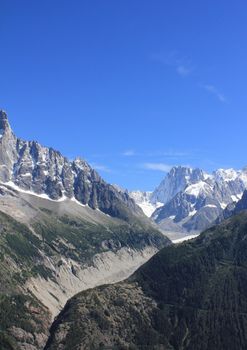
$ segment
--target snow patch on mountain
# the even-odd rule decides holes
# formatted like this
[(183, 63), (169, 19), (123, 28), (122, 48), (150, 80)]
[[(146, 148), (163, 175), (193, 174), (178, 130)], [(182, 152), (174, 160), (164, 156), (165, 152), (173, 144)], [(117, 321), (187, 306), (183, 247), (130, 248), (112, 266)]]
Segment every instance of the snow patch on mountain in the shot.
[(163, 203), (159, 202), (153, 203), (151, 202), (151, 198), (152, 192), (148, 191), (144, 192), (140, 191), (133, 191), (129, 192), (129, 194), (130, 196), (143, 211), (144, 213), (147, 217), (151, 217), (153, 213), (155, 210), (163, 205)]
[(188, 186), (187, 188), (186, 186), (185, 193), (186, 193), (195, 197), (198, 197), (200, 194), (207, 193), (209, 194), (211, 192), (211, 188), (210, 185), (203, 181), (199, 181), (199, 182)]
[(64, 201), (68, 199), (68, 197), (64, 196), (56, 200), (52, 199), (47, 195), (43, 193), (39, 194), (32, 191), (26, 190), (25, 190), (21, 188), (11, 181), (7, 181), (9, 182), (0, 182), (0, 184), (2, 184), (8, 186), (17, 191), (23, 193), (27, 194), (41, 198), (46, 199), (50, 201), (56, 202), (60, 202)]
[[(186, 171), (176, 167), (171, 173), (166, 176), (167, 180), (173, 178), (174, 183), (176, 183), (177, 188), (181, 188), (181, 183), (185, 187), (179, 192), (169, 201), (153, 213), (152, 218), (165, 232), (171, 230), (171, 223), (176, 225), (176, 230), (180, 227), (181, 231), (185, 229), (189, 232), (196, 231), (200, 231), (206, 228), (217, 219), (220, 214), (229, 204), (240, 200), (244, 191), (247, 187), (247, 170), (219, 169), (214, 172), (210, 175), (200, 170), (196, 170), (197, 177), (192, 178), (187, 175), (193, 173), (190, 168)], [(166, 178), (162, 183), (167, 184)], [(171, 186), (174, 188), (174, 184)]]
[(231, 169), (219, 169), (214, 172), (214, 176), (216, 181), (221, 181), (228, 182), (236, 180), (239, 175), (239, 171), (233, 170), (235, 169), (229, 168)]
[(196, 235), (188, 235), (181, 238), (175, 239), (171, 241), (175, 244), (183, 243), (182, 242), (190, 240), (195, 238), (198, 237), (198, 234), (194, 234)]
[(151, 196), (151, 202), (154, 204), (158, 202), (165, 204), (169, 202), (174, 196), (185, 189), (189, 185), (205, 180), (209, 175), (204, 172), (200, 169), (197, 168), (195, 169), (190, 168), (181, 166), (177, 166), (172, 168), (171, 170), (160, 184), (154, 191)]
[(153, 193), (136, 191), (131, 196), (149, 217), (152, 212), (152, 218), (169, 237), (171, 231), (178, 232), (199, 232), (212, 224), (227, 206), (232, 203), (240, 200), (245, 189), (247, 189), (247, 168), (242, 170), (226, 169), (219, 169), (209, 174), (200, 169), (195, 169), (179, 166), (171, 169), (159, 186), (155, 189)]

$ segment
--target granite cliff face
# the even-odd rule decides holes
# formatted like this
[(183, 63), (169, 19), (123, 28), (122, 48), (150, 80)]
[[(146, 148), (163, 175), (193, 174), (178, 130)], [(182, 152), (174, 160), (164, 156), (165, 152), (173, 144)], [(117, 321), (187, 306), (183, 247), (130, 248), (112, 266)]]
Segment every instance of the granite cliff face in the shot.
[(206, 175), (202, 170), (197, 168), (193, 169), (188, 167), (179, 166), (173, 167), (164, 179), (151, 195), (150, 201), (153, 203), (159, 202), (165, 204), (169, 202), (176, 195), (180, 192), (184, 190), (188, 185), (194, 184), (205, 179)]
[(181, 166), (177, 166), (172, 168), (161, 183), (153, 192), (148, 194), (148, 198), (144, 193), (137, 191), (130, 193), (131, 196), (147, 215), (151, 217), (170, 238), (178, 238), (193, 233), (198, 233), (212, 225), (218, 217), (222, 214), (226, 207), (240, 200), (244, 191), (247, 187), (247, 170), (245, 169), (238, 171), (231, 169), (218, 169), (210, 175), (200, 169), (194, 169)]
[(237, 214), (244, 210), (247, 210), (247, 190), (245, 190), (243, 194), (241, 199), (239, 201), (230, 203), (219, 216), (216, 221), (217, 224), (221, 223), (223, 220), (227, 219), (232, 216)]
[(15, 136), (10, 127), (6, 113), (0, 110), (0, 180), (4, 182), (10, 182), (22, 189), (27, 191), (31, 191), (37, 194), (44, 195), (53, 200), (61, 200), (63, 197), (76, 199), (81, 203), (94, 209), (98, 209), (109, 215), (126, 219), (129, 213), (140, 215), (142, 212), (132, 199), (125, 193), (116, 190), (114, 186), (107, 184), (87, 162), (79, 158), (71, 162), (59, 152), (51, 148), (44, 147), (34, 141), (25, 141), (20, 139)]
[[(199, 232), (207, 228), (212, 225), (225, 209), (229, 205), (240, 200), (247, 185), (247, 173), (245, 169), (241, 171), (236, 171), (232, 169), (225, 170), (219, 169), (211, 175), (206, 174), (201, 171), (197, 170), (195, 174), (201, 174), (191, 182), (191, 180), (171, 199), (165, 204), (154, 212), (152, 217), (157, 224), (165, 231), (184, 232), (184, 233)], [(182, 176), (181, 183), (184, 183)]]

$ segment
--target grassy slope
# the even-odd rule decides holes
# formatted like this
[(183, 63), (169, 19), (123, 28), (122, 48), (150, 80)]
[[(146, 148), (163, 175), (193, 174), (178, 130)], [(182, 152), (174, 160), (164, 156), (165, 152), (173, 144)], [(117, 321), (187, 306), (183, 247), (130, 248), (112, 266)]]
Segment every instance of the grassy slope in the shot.
[(198, 239), (176, 246), (166, 247), (143, 266), (127, 281), (114, 285), (100, 287), (80, 293), (69, 301), (66, 307), (52, 327), (52, 334), (46, 348), (50, 350), (60, 349), (67, 350), (74, 348), (80, 344), (80, 349), (160, 349), (183, 350), (243, 350), (247, 348), (247, 213), (242, 213), (220, 225), (206, 231)]
[(71, 258), (81, 263), (90, 264), (94, 255), (103, 251), (116, 250), (124, 246), (140, 249), (150, 244), (160, 247), (168, 242), (160, 232), (137, 219), (129, 223), (122, 221), (114, 222), (109, 226), (90, 223), (78, 218), (66, 215), (60, 216), (51, 211), (42, 209), (42, 219), (34, 221), (31, 229), (0, 211), (0, 349), (18, 349), (17, 340), (21, 343), (27, 342), (41, 350), (41, 346), (37, 342), (35, 337), (17, 336), (12, 327), (17, 327), (31, 334), (43, 335), (47, 333), (51, 321), (49, 312), (33, 295), (25, 290), (25, 283), (30, 277), (41, 276), (46, 279), (50, 278), (56, 281), (56, 276), (53, 270), (44, 265), (44, 256), (53, 258), (59, 266), (61, 257)]
[[(157, 247), (161, 247), (170, 242), (160, 232), (149, 224), (141, 221), (137, 218), (130, 223), (122, 221), (113, 222), (107, 225), (95, 224), (87, 222), (77, 218), (66, 215), (60, 216), (54, 216), (54, 213), (47, 213), (43, 220), (34, 224), (35, 231), (40, 235), (45, 243), (54, 251), (59, 251), (65, 256), (80, 262), (85, 262), (89, 263), (95, 254), (110, 250), (115, 250), (127, 246), (136, 249), (141, 249), (148, 245), (153, 245)], [(71, 244), (71, 249), (68, 249), (68, 245), (63, 242)]]
[(10, 349), (19, 350), (15, 331), (13, 327), (23, 330), (23, 334), (32, 333), (34, 336), (27, 341), (39, 348), (39, 337), (44, 337), (47, 333), (47, 328), (51, 319), (48, 311), (33, 295), (24, 293), (23, 287), (26, 280), (32, 274), (32, 266), (35, 261), (39, 259), (39, 256), (37, 240), (30, 230), (24, 225), (19, 223), (8, 216), (0, 212), (0, 350)]

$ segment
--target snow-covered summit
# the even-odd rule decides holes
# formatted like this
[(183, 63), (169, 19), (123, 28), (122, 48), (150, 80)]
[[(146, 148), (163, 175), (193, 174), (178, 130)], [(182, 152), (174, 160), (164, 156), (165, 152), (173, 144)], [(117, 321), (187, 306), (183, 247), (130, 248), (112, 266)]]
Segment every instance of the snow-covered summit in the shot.
[[(188, 232), (196, 231), (200, 231), (206, 228), (215, 221), (220, 214), (228, 205), (241, 199), (243, 193), (247, 186), (247, 173), (246, 169), (242, 170), (226, 169), (218, 169), (211, 174), (207, 174), (201, 170), (195, 170), (195, 173), (199, 176), (191, 178), (192, 171), (189, 167), (188, 170), (183, 170), (182, 174), (186, 176), (172, 177), (169, 173), (159, 187), (160, 193), (163, 194), (164, 190), (168, 193), (170, 182), (175, 181), (170, 185), (175, 195), (163, 204), (164, 205), (155, 211), (152, 216), (155, 221), (165, 230), (184, 230)], [(177, 172), (174, 170), (172, 176)]]
[(236, 180), (239, 175), (240, 175), (240, 171), (235, 170), (231, 168), (229, 169), (219, 169), (214, 172), (213, 175), (214, 176), (216, 181), (225, 181), (227, 182)]
[(247, 169), (240, 170), (228, 169), (219, 169), (209, 174), (200, 169), (194, 169), (180, 166), (173, 167), (153, 193), (144, 193), (137, 191), (131, 196), (149, 217), (153, 209), (152, 219), (162, 227), (166, 232), (177, 231), (184, 231), (186, 232), (199, 231), (209, 226), (221, 213), (229, 204), (240, 200), (245, 189), (247, 189)]
[(202, 171), (201, 169), (197, 168), (194, 169), (192, 168), (181, 166), (173, 167), (160, 184), (154, 191), (151, 196), (151, 202), (154, 204), (160, 202), (165, 204), (171, 200), (176, 194), (185, 189), (188, 185), (196, 183), (207, 178), (207, 174)]

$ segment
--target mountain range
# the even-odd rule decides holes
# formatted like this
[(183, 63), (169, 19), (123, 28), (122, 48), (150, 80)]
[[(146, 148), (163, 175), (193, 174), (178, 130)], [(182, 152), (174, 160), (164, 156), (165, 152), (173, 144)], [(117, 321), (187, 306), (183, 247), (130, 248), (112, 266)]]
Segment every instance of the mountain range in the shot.
[(88, 205), (91, 209), (98, 209), (107, 214), (116, 217), (126, 218), (130, 212), (135, 214), (142, 215), (139, 209), (126, 193), (116, 191), (114, 187), (106, 183), (88, 163), (79, 158), (71, 162), (59, 152), (51, 148), (44, 147), (34, 141), (25, 141), (20, 139), (15, 136), (10, 127), (6, 113), (2, 111), (0, 113), (0, 133), (1, 137), (0, 160), (0, 181), (16, 186), (22, 190), (29, 191), (42, 196), (47, 199), (58, 200), (70, 199), (75, 200), (84, 205)]
[(219, 169), (209, 174), (200, 169), (178, 166), (172, 168), (157, 188), (152, 192), (144, 193), (135, 191), (129, 193), (130, 195), (143, 210), (146, 215), (151, 217), (168, 236), (172, 238), (181, 236), (193, 233), (197, 234), (212, 225), (223, 212), (228, 205), (238, 202), (241, 198), (245, 189), (247, 188), (247, 168), (237, 171), (233, 169)]
[[(247, 277), (246, 245), (247, 219), (247, 170), (220, 169), (210, 174), (198, 169), (179, 166), (173, 168), (154, 192), (126, 191), (115, 185), (108, 184), (85, 160), (79, 158), (70, 161), (55, 149), (45, 147), (34, 141), (26, 141), (16, 137), (11, 128), (6, 113), (0, 110), (0, 350), (56, 350), (89, 349), (212, 350), (244, 350), (247, 346), (247, 301), (246, 297)], [(196, 239), (174, 245), (166, 235), (178, 241), (192, 233), (197, 235), (204, 230)]]

